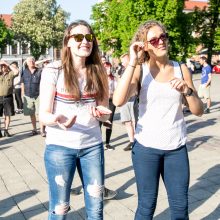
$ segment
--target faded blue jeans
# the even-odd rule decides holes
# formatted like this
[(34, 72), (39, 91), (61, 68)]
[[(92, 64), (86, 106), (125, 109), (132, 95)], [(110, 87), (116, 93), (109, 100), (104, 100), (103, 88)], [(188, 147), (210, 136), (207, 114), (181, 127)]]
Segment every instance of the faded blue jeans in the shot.
[(171, 216), (171, 220), (188, 220), (188, 199), (189, 177), (189, 163), (187, 150), (185, 145), (177, 149), (173, 150), (162, 150), (146, 147), (135, 141), (133, 146), (132, 153), (132, 158), (133, 164), (136, 180), (138, 195), (138, 205), (135, 217), (135, 220), (152, 220), (156, 206), (160, 175), (162, 177), (168, 196), (169, 203)]
[(78, 150), (80, 149), (71, 149), (66, 147), (54, 145), (47, 145), (46, 148), (44, 158), (47, 175), (48, 179), (49, 187), (49, 213), (48, 220), (65, 220), (67, 216), (67, 212), (69, 211), (69, 204), (71, 188), (72, 183), (74, 175), (76, 168), (76, 160), (82, 175), (82, 182), (84, 190), (85, 206), (87, 217), (88, 220), (103, 220), (103, 202), (104, 180), (104, 154), (103, 143), (89, 148)]

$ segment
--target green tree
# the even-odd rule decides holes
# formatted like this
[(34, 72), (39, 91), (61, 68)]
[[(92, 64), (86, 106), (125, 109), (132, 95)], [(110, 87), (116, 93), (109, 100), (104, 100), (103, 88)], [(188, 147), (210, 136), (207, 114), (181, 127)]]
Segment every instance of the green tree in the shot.
[(113, 51), (113, 56), (117, 56), (127, 51), (132, 38), (139, 25), (145, 21), (152, 19), (158, 20), (165, 24), (169, 32), (170, 38), (170, 44), (171, 48), (170, 53), (171, 58), (179, 57), (180, 60), (187, 55), (188, 51), (186, 46), (189, 44), (191, 34), (189, 29), (186, 28), (186, 22), (189, 23), (189, 21), (183, 12), (184, 2), (181, 0), (123, 0), (120, 1), (116, 0), (105, 0), (105, 1), (98, 3), (93, 7), (92, 14), (92, 18), (94, 21), (93, 26), (96, 32), (102, 48), (105, 52), (111, 50)]
[(208, 59), (211, 64), (211, 59), (213, 51), (213, 49), (220, 49), (220, 44), (219, 40), (220, 30), (219, 26), (220, 22), (220, 0), (210, 0), (209, 4), (210, 4), (209, 6), (207, 19), (209, 20), (209, 24), (208, 26), (209, 28), (207, 32), (206, 31), (208, 39), (207, 37), (205, 40), (205, 45), (207, 46), (208, 50)]
[(4, 21), (0, 18), (0, 58), (2, 57), (2, 53), (5, 47), (12, 42), (13, 34), (13, 32), (8, 28), (7, 27)]
[(193, 27), (195, 33), (199, 33), (197, 37), (197, 38), (194, 39), (195, 45), (199, 45), (199, 44), (203, 45), (203, 47), (208, 49), (208, 59), (209, 63), (211, 63), (211, 59), (213, 52), (213, 50), (220, 50), (220, 29), (219, 25), (220, 17), (220, 9), (219, 4), (220, 6), (220, 0), (210, 0), (208, 9), (201, 10), (197, 9), (192, 14), (191, 19), (191, 23)]
[(93, 27), (97, 35), (101, 45), (101, 49), (106, 52), (108, 51), (112, 51), (114, 56), (118, 56), (127, 51), (130, 42), (132, 38), (134, 33), (141, 22), (145, 20), (146, 16), (146, 8), (153, 8), (153, 0), (146, 1), (144, 0), (125, 0), (121, 1), (115, 0), (110, 1), (106, 0), (93, 6), (92, 13), (92, 19), (94, 20)]
[(220, 51), (220, 27), (219, 25), (216, 29), (215, 37), (214, 42), (215, 47), (214, 48), (216, 51)]
[(17, 40), (21, 42), (26, 42), (30, 43), (31, 54), (37, 59), (40, 55), (45, 54), (47, 48), (50, 48), (50, 46), (59, 47), (62, 40), (63, 34), (66, 27), (66, 20), (69, 15), (59, 6), (57, 6), (56, 0), (21, 0), (14, 8), (12, 28), (15, 34)]
[(101, 49), (106, 52), (114, 49), (118, 49), (117, 44), (121, 43), (117, 41), (120, 40), (117, 36), (117, 25), (115, 28), (114, 26), (118, 18), (117, 7), (115, 9), (114, 13), (113, 18), (116, 17), (115, 19), (109, 19), (108, 15), (113, 8), (112, 5), (114, 5), (115, 1), (111, 1), (104, 1), (96, 4), (92, 9), (93, 12), (91, 18), (95, 21), (92, 25), (94, 30), (95, 31), (98, 38)]

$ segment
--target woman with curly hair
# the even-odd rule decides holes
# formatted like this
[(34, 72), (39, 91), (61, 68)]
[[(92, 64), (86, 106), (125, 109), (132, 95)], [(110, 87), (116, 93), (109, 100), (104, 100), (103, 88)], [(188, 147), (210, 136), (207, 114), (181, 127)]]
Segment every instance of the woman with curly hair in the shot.
[(135, 135), (135, 140), (132, 149), (132, 159), (136, 179), (138, 195), (138, 205), (135, 217), (135, 220), (149, 220), (153, 218), (157, 200), (160, 175), (165, 185), (167, 191), (172, 220), (182, 219), (188, 219), (188, 198), (189, 176), (189, 163), (186, 145), (186, 127), (182, 110), (182, 98), (185, 97), (189, 106), (190, 111), (196, 115), (203, 115), (203, 105), (201, 101), (198, 97), (192, 81), (190, 73), (185, 65), (180, 66), (178, 62), (169, 59), (168, 54), (168, 35), (166, 29), (160, 22), (151, 20), (146, 22), (140, 26), (136, 34), (130, 47), (130, 60), (128, 65), (118, 84), (113, 97), (113, 103), (117, 106), (121, 106), (129, 99), (130, 95), (140, 87), (139, 98), (139, 115)]

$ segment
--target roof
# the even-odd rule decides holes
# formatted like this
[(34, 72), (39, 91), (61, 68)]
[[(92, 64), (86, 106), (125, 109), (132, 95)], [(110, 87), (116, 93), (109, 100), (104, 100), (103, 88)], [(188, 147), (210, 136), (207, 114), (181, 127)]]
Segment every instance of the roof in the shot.
[(208, 6), (208, 2), (200, 1), (185, 1), (184, 8), (184, 10), (194, 11), (194, 10), (196, 7), (200, 9), (201, 10), (206, 9)]
[(0, 14), (0, 17), (3, 21), (4, 19), (4, 21), (7, 26), (7, 27), (11, 27), (12, 21), (12, 15), (10, 14)]

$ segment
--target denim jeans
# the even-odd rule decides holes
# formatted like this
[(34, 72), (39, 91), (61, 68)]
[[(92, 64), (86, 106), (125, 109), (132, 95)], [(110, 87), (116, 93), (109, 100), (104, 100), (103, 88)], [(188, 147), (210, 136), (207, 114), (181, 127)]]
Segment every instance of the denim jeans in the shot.
[(69, 204), (71, 188), (72, 183), (74, 175), (76, 168), (76, 163), (82, 175), (82, 181), (84, 192), (85, 203), (87, 218), (89, 220), (103, 220), (103, 202), (104, 180), (104, 154), (103, 143), (89, 148), (83, 149), (72, 149), (61, 146), (55, 145), (47, 145), (44, 157), (49, 186), (49, 213), (48, 220), (65, 220), (67, 216), (66, 216), (69, 209)]
[(146, 147), (135, 141), (133, 146), (132, 153), (132, 158), (133, 164), (136, 180), (138, 195), (138, 205), (135, 217), (135, 220), (149, 220), (153, 219), (154, 211), (155, 211), (158, 193), (159, 181), (161, 175), (167, 191), (170, 210), (172, 220), (188, 220), (188, 199), (189, 177), (189, 163), (187, 150), (185, 145), (177, 149), (173, 150), (162, 150)]

